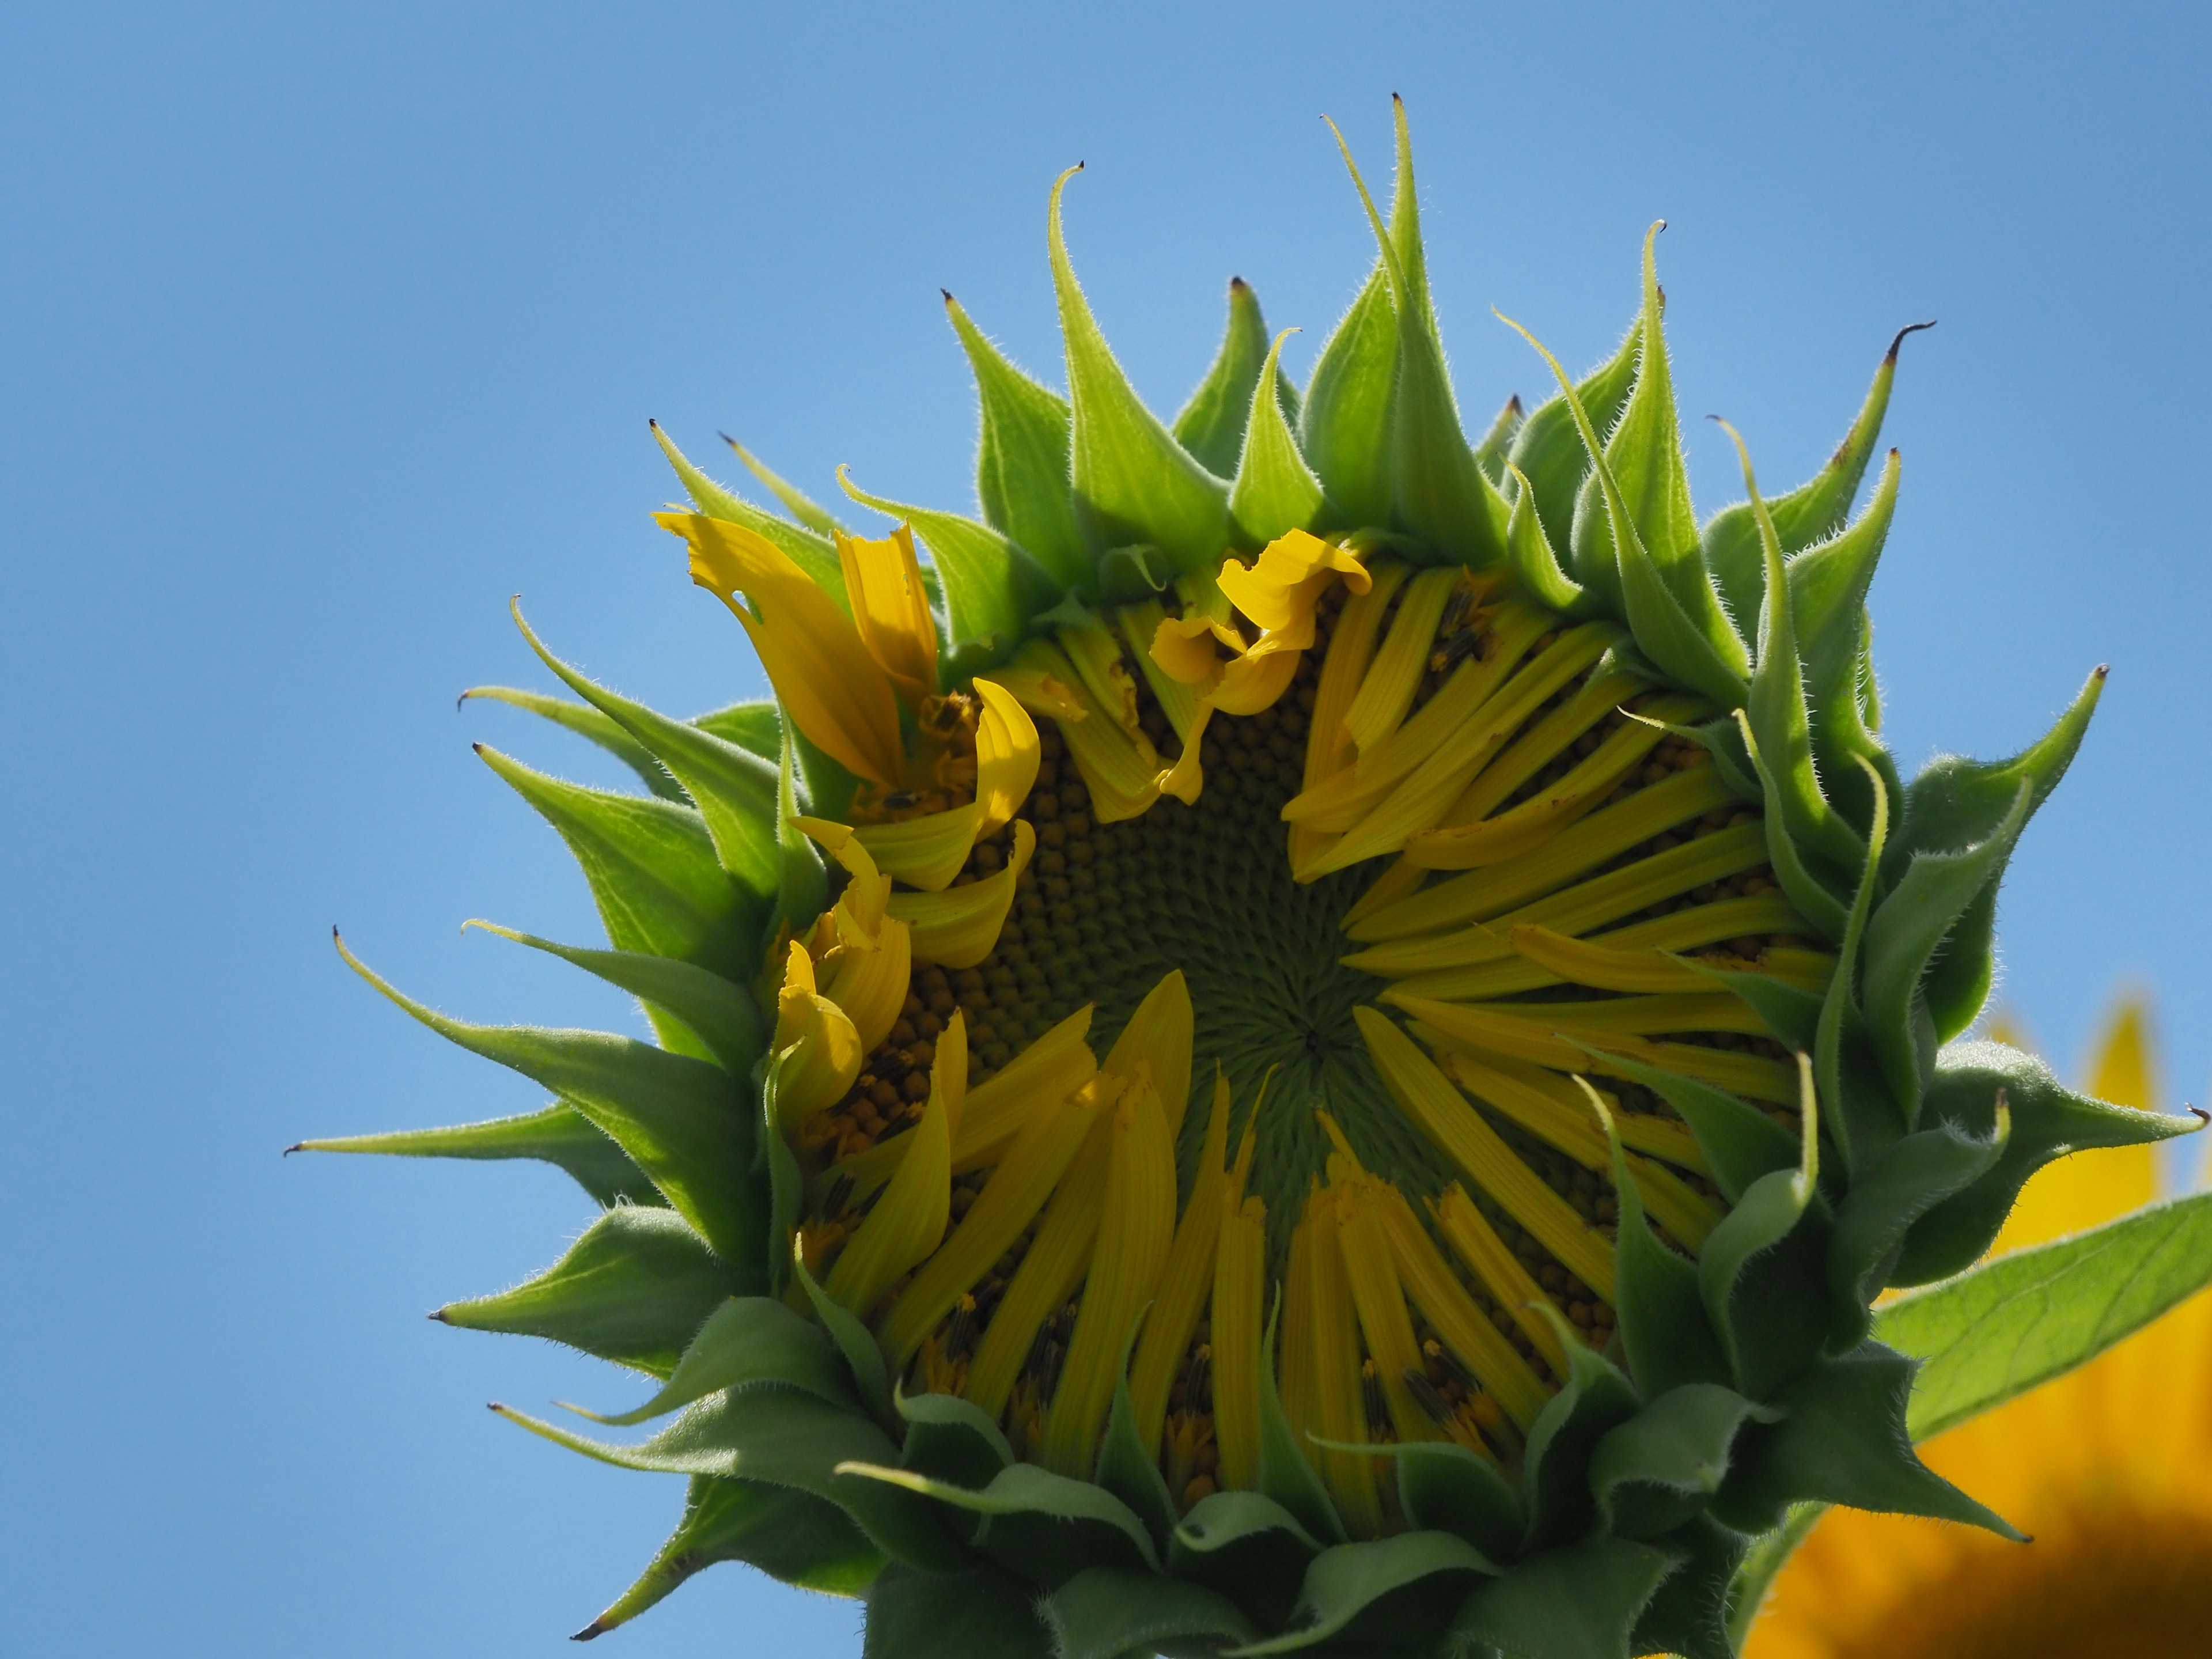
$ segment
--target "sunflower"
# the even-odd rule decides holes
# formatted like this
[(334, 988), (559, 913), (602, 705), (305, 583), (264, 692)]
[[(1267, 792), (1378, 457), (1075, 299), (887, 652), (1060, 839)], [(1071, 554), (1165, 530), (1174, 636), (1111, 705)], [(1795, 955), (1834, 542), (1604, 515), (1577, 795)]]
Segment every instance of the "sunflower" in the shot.
[(1724, 1653), (1727, 1586), (1749, 1539), (1807, 1498), (2006, 1526), (1912, 1457), (1901, 1429), (1911, 1364), (1869, 1337), (1876, 1292), (1953, 1273), (1984, 1252), (2024, 1179), (2063, 1149), (2155, 1139), (2177, 1126), (2069, 1093), (2024, 1054), (1957, 1044), (1989, 987), (1996, 885), (2025, 823), (2071, 760), (2103, 672), (2041, 743), (2004, 763), (1940, 760), (1908, 787), (1881, 742), (1863, 599), (1898, 495), (1894, 451), (1854, 518), (1896, 368), (1895, 342), (1834, 457), (1802, 488), (1730, 507), (1699, 525), (1684, 473), (1651, 233), (1629, 334), (1597, 370), (1545, 401), (1468, 438), (1444, 374), (1401, 109), (1396, 195), (1387, 222), (1352, 169), (1379, 260), (1298, 392), (1242, 283), (1218, 360), (1171, 424), (1136, 399), (1074, 277), (1054, 185), (1048, 240), (1067, 356), (1066, 399), (1013, 367), (947, 296), (981, 400), (981, 520), (844, 489), (898, 528), (860, 537), (740, 450), (788, 519), (716, 484), (654, 428), (692, 499), (659, 520), (754, 647), (775, 699), (677, 721), (596, 684), (522, 632), (580, 703), (494, 688), (622, 754), (653, 798), (592, 792), (480, 751), (567, 839), (594, 889), (611, 950), (518, 938), (639, 996), (659, 1042), (454, 1021), (362, 972), (427, 1024), (551, 1090), (543, 1112), (465, 1128), (317, 1144), (343, 1150), (554, 1160), (609, 1207), (562, 1260), (527, 1285), (440, 1310), (448, 1324), (546, 1335), (646, 1373), (661, 1386), (617, 1425), (683, 1413), (645, 1443), (610, 1443), (509, 1412), (533, 1431), (617, 1464), (689, 1475), (691, 1500), (662, 1555), (584, 1634), (612, 1629), (718, 1559), (867, 1599), (872, 1653), (1363, 1652)]
[[(2036, 1540), (2032, 1549), (2012, 1549), (1983, 1534), (1842, 1510), (1821, 1521), (1782, 1573), (1747, 1649), (1752, 1659), (2073, 1659), (2107, 1653), (2166, 1659), (2203, 1654), (2212, 1626), (2212, 1300), (2198, 1297), (2081, 1370), (1929, 1443), (1924, 1452), (1930, 1467), (1980, 1495)], [(1996, 1243), (2002, 1252), (2090, 1228), (2150, 1201), (2159, 1185), (2152, 1149), (2142, 1146), (2064, 1161), (2029, 1184)], [(2084, 1086), (2100, 1098), (2164, 1112), (2143, 1000), (2126, 1000), (2100, 1035)]]

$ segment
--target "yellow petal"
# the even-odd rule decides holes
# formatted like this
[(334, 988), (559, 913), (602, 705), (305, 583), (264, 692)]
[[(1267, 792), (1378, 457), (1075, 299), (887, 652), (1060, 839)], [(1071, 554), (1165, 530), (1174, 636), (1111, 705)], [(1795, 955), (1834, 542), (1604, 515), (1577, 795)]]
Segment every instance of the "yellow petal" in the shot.
[(950, 1315), (958, 1298), (981, 1282), (995, 1261), (1011, 1248), (1054, 1193), (1095, 1127), (1098, 1112), (1118, 1096), (1090, 1085), (1034, 1115), (998, 1165), (975, 1201), (940, 1249), (922, 1265), (891, 1308), (878, 1334), (894, 1376), (901, 1376), (929, 1334)]
[(1218, 646), (1224, 642), (1240, 649), (1243, 641), (1200, 612), (1189, 612), (1179, 617), (1163, 617), (1157, 627), (1148, 651), (1152, 659), (1169, 678), (1187, 686), (1206, 687), (1214, 681), (1223, 666)]
[(1422, 1359), (1380, 1216), (1376, 1182), (1370, 1177), (1358, 1176), (1333, 1188), (1338, 1212), (1337, 1237), (1360, 1328), (1397, 1436), (1401, 1442), (1438, 1438), (1440, 1428), (1416, 1401), (1406, 1381), (1407, 1372), (1420, 1370)]
[[(1486, 1293), (1508, 1314), (1559, 1376), (1567, 1374), (1567, 1356), (1555, 1326), (1538, 1311), (1538, 1304), (1547, 1301), (1545, 1292), (1457, 1182), (1431, 1205), (1442, 1233)], [(1528, 1429), (1544, 1402), (1545, 1391), (1511, 1344), (1502, 1340), (1486, 1352), (1480, 1328), (1495, 1330), (1479, 1313), (1475, 1324), (1446, 1338), (1474, 1368), (1519, 1426)], [(1420, 1272), (1406, 1265), (1435, 1251), (1426, 1232), (1415, 1223), (1410, 1232), (1393, 1232), (1401, 1251), (1401, 1271)], [(1449, 1301), (1449, 1292), (1440, 1284), (1429, 1287), (1439, 1307)], [(1437, 1308), (1416, 1293), (1425, 1312), (1443, 1333)], [(1456, 1288), (1447, 1267), (1444, 1277)]]
[(888, 903), (888, 914), (911, 926), (914, 960), (957, 969), (975, 966), (994, 949), (1013, 900), (1018, 878), (1035, 851), (1036, 834), (1026, 820), (1016, 820), (1014, 848), (1009, 864), (991, 877), (939, 893), (894, 893)]
[(1017, 651), (1015, 666), (1068, 688), (1084, 709), (1084, 718), (1061, 721), (1060, 732), (1092, 799), (1093, 814), (1099, 823), (1120, 822), (1139, 816), (1158, 798), (1159, 759), (1150, 740), (1140, 729), (1127, 728), (1091, 699), (1064, 653), (1046, 641), (1030, 640)]
[(1146, 1076), (1159, 1092), (1171, 1131), (1179, 1131), (1190, 1091), (1194, 1016), (1187, 980), (1179, 968), (1164, 976), (1144, 999), (1115, 1043), (1100, 1068), (1126, 1079)]
[(1192, 686), (1170, 676), (1153, 656), (1151, 648), (1166, 614), (1163, 604), (1155, 598), (1121, 606), (1115, 617), (1121, 637), (1179, 739), (1187, 743), (1198, 711), (1198, 697)]
[(1135, 685), (1118, 641), (1100, 619), (1088, 615), (1082, 622), (1060, 627), (1054, 636), (1092, 708), (1129, 732), (1138, 730), (1138, 706)]
[(1265, 1205), (1257, 1196), (1241, 1198), (1225, 1188), (1219, 1197), (1223, 1213), (1212, 1280), (1212, 1333), (1215, 1434), (1220, 1458), (1219, 1482), (1225, 1490), (1256, 1489), (1259, 1474), (1260, 1367), (1261, 1364), (1261, 1311), (1267, 1249)]
[(1223, 669), (1220, 684), (1212, 698), (1214, 707), (1225, 714), (1242, 716), (1255, 714), (1273, 706), (1288, 690), (1302, 659), (1297, 650), (1270, 651), (1270, 642), (1263, 640), (1248, 654), (1229, 661)]
[(777, 1025), (771, 1048), (779, 1063), (776, 1118), (787, 1139), (795, 1140), (806, 1118), (841, 1100), (855, 1081), (865, 1054), (855, 1024), (836, 1003), (817, 990), (813, 964), (804, 946), (793, 940), (789, 947), (785, 982), (779, 994)]
[(1212, 1287), (1226, 1182), (1227, 1126), (1232, 1107), (1228, 1079), (1217, 1065), (1217, 1078), (1195, 1178), (1174, 1237), (1154, 1307), (1149, 1316), (1131, 1368), (1130, 1393), (1140, 1443), (1149, 1449), (1158, 1448), (1174, 1378), (1184, 1363), (1198, 1322)]
[(992, 671), (995, 681), (1012, 694), (1025, 709), (1065, 722), (1079, 721), (1087, 718), (1088, 711), (1080, 696), (1066, 680), (1041, 666), (1006, 665)]
[(1000, 1071), (970, 1092), (953, 1150), (956, 1174), (986, 1167), (1004, 1152), (1035, 1115), (1085, 1085), (1098, 1069), (1085, 1039), (1093, 1010), (1088, 1004), (1040, 1036)]
[(911, 708), (936, 690), (939, 636), (921, 578), (909, 526), (902, 524), (887, 539), (872, 540), (836, 533), (836, 542), (857, 630), (867, 650)]
[[(888, 789), (901, 787), (905, 769), (895, 699), (890, 680), (868, 651), (852, 619), (786, 555), (759, 536), (737, 525), (698, 514), (671, 512), (657, 515), (659, 524), (690, 544), (693, 580), (720, 596), (744, 624), (783, 707), (806, 737), (853, 772)], [(757, 616), (738, 602), (739, 592), (749, 599)]]
[(1345, 732), (1363, 757), (1394, 732), (1407, 714), (1428, 666), (1436, 635), (1449, 595), (1468, 574), (1457, 566), (1443, 566), (1425, 570), (1412, 578), (1382, 646), (1344, 717)]
[(1141, 1081), (1123, 1096), (1114, 1114), (1100, 1218), (1079, 1314), (1059, 1386), (1048, 1413), (1042, 1460), (1048, 1469), (1087, 1479), (1096, 1461), (1097, 1442), (1136, 1324), (1153, 1301), (1175, 1231), (1176, 1187), (1173, 1139), (1157, 1089)]
[[(1316, 1193), (1309, 1204), (1306, 1220), (1311, 1234), (1306, 1288), (1310, 1308), (1304, 1355), (1285, 1355), (1285, 1368), (1302, 1360), (1311, 1380), (1312, 1432), (1320, 1438), (1360, 1446), (1370, 1440), (1364, 1404), (1356, 1313), (1340, 1240), (1338, 1209), (1329, 1194)], [(1320, 1454), (1321, 1474), (1349, 1530), (1355, 1538), (1374, 1538), (1381, 1530), (1382, 1518), (1370, 1457), (1323, 1448)]]
[(980, 675), (972, 682), (982, 705), (978, 714), (976, 804), (981, 811), (976, 835), (988, 836), (1011, 821), (1034, 787), (1041, 760), (1040, 739), (1034, 721), (1012, 690)]
[(1217, 577), (1221, 590), (1239, 610), (1265, 632), (1283, 633), (1304, 626), (1305, 639), (1293, 648), (1304, 650), (1312, 643), (1313, 608), (1322, 592), (1340, 576), (1353, 593), (1369, 592), (1373, 583), (1359, 555), (1296, 529), (1267, 545), (1250, 568), (1226, 560)]
[(979, 834), (982, 814), (980, 805), (973, 804), (900, 821), (860, 826), (855, 836), (882, 869), (909, 885), (933, 893), (946, 889), (963, 868)]
[(967, 1054), (963, 1014), (957, 1009), (938, 1039), (928, 1101), (921, 1121), (902, 1139), (914, 1142), (883, 1195), (833, 1265), (825, 1289), (830, 1298), (864, 1317), (901, 1279), (939, 1248), (950, 1218), (951, 1146), (965, 1088)]
[(825, 964), (824, 994), (848, 1015), (855, 1028), (862, 1054), (872, 1053), (886, 1040), (909, 991), (912, 968), (910, 930), (906, 923), (886, 916), (880, 923), (874, 949), (840, 948)]

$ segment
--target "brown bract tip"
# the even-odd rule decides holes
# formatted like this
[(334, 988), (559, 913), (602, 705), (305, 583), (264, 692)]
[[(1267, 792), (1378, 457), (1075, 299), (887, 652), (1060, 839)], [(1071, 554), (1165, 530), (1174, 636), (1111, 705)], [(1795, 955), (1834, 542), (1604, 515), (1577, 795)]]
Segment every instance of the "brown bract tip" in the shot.
[(570, 1640), (579, 1642), (592, 1641), (609, 1629), (603, 1618), (598, 1619), (572, 1635)]
[(481, 757), (483, 751), (483, 744), (480, 742), (472, 742), (470, 746), (472, 751)]
[(1525, 412), (1523, 403), (1517, 392), (1509, 397), (1508, 409), (1516, 416)]
[(2100, 681), (2104, 680), (2109, 674), (2109, 664), (2100, 664), (2094, 671), (2095, 678)]
[(656, 419), (649, 417), (648, 422), (649, 429), (657, 432), (660, 430)]
[(297, 1152), (305, 1149), (306, 1143), (301, 1142), (294, 1144), (283, 1149), (281, 1156), (288, 1157)]
[(430, 1320), (442, 1323), (450, 1323), (443, 1308), (429, 1311), (427, 1316)]
[(1230, 287), (1232, 292), (1249, 292), (1249, 285), (1239, 276), (1232, 276), (1230, 282)]
[(940, 287), (940, 294), (945, 304), (949, 306), (955, 303), (954, 299), (948, 289)]
[(1886, 355), (1885, 362), (1893, 365), (1896, 362), (1903, 339), (1913, 332), (1924, 331), (1936, 325), (1935, 319), (1928, 321), (1909, 325), (1900, 330), (1893, 339)]
[(2212, 1124), (2212, 1113), (2194, 1105), (2185, 1105), (2184, 1109), (2189, 1112), (2199, 1120), (2200, 1124)]

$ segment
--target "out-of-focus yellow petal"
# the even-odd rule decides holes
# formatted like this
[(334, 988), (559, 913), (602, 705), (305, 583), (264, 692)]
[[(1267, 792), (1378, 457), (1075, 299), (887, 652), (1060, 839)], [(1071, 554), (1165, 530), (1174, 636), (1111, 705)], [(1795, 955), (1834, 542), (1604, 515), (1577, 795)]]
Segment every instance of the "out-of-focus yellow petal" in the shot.
[(806, 1118), (842, 1098), (856, 1079), (865, 1052), (855, 1024), (836, 1003), (817, 991), (813, 963), (803, 945), (793, 940), (789, 946), (785, 981), (779, 994), (777, 1024), (771, 1050), (779, 1065), (776, 1119), (787, 1139), (795, 1141)]
[(1049, 1469), (1079, 1478), (1088, 1478), (1096, 1459), (1098, 1437), (1137, 1322), (1152, 1304), (1170, 1252), (1176, 1223), (1176, 1179), (1173, 1140), (1158, 1090), (1141, 1081), (1125, 1094), (1115, 1109), (1100, 1218), (1080, 1308), (1060, 1381), (1047, 1416), (1042, 1460)]
[(836, 541), (857, 630), (868, 652), (911, 708), (936, 690), (939, 644), (935, 622), (929, 608), (909, 526), (902, 524), (887, 539), (870, 540), (837, 533)]
[(1170, 1130), (1179, 1131), (1190, 1091), (1194, 1042), (1194, 1014), (1187, 980), (1179, 968), (1164, 975), (1144, 999), (1122, 1030), (1100, 1068), (1122, 1078), (1147, 1077), (1159, 1091)]
[(833, 1265), (825, 1289), (830, 1298), (864, 1317), (892, 1286), (939, 1246), (950, 1218), (951, 1148), (965, 1089), (967, 1059), (964, 1015), (957, 1009), (938, 1039), (928, 1101), (921, 1121), (903, 1139), (914, 1142), (883, 1195)]
[(994, 875), (966, 885), (936, 893), (895, 893), (887, 903), (889, 915), (908, 923), (911, 928), (914, 960), (957, 969), (971, 967), (982, 961), (995, 945), (1015, 896), (1017, 881), (1035, 852), (1036, 833), (1026, 820), (1016, 820), (1014, 848), (1008, 864)]
[(1033, 720), (1012, 690), (979, 675), (973, 683), (982, 706), (977, 716), (976, 744), (977, 759), (976, 803), (981, 811), (976, 835), (988, 836), (1012, 819), (1034, 787), (1041, 760), (1040, 739)]
[[(784, 708), (808, 738), (857, 775), (889, 789), (901, 787), (905, 769), (892, 684), (866, 647), (852, 619), (787, 556), (760, 536), (739, 526), (700, 514), (670, 512), (657, 515), (658, 523), (689, 543), (693, 580), (722, 598), (744, 626)], [(751, 602), (752, 611), (738, 601), (740, 592)]]
[(901, 1375), (928, 1335), (1016, 1241), (1052, 1195), (1094, 1128), (1100, 1110), (1113, 1104), (1119, 1095), (1097, 1080), (1033, 1115), (944, 1247), (921, 1267), (886, 1317), (878, 1334), (894, 1376)]
[(1291, 648), (1304, 650), (1312, 645), (1314, 605), (1330, 583), (1340, 578), (1353, 593), (1368, 592), (1373, 584), (1359, 555), (1325, 541), (1304, 531), (1297, 529), (1269, 544), (1249, 568), (1231, 560), (1224, 562), (1217, 579), (1222, 591), (1239, 610), (1265, 632), (1292, 634), (1303, 629), (1304, 639)]
[(1213, 1284), (1226, 1183), (1227, 1127), (1232, 1101), (1229, 1082), (1217, 1064), (1217, 1076), (1196, 1176), (1176, 1231), (1153, 1310), (1146, 1317), (1144, 1332), (1130, 1370), (1131, 1399), (1140, 1443), (1149, 1449), (1158, 1448), (1174, 1379), (1182, 1364)]

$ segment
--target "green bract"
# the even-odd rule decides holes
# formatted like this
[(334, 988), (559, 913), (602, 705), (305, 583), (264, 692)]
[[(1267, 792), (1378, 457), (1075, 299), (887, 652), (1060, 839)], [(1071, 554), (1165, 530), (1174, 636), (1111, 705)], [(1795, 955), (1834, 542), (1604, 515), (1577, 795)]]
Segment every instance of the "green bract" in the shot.
[[(1396, 194), (1387, 222), (1359, 185), (1380, 258), (1299, 392), (1241, 282), (1219, 357), (1172, 424), (1137, 399), (1089, 311), (1050, 204), (1068, 398), (1017, 370), (947, 295), (981, 399), (978, 520), (846, 491), (907, 527), (865, 543), (739, 448), (787, 519), (712, 483), (657, 431), (697, 508), (665, 520), (753, 637), (781, 696), (678, 722), (611, 693), (529, 643), (582, 702), (491, 687), (623, 758), (647, 794), (580, 788), (479, 748), (583, 865), (612, 948), (578, 949), (493, 927), (636, 995), (659, 1040), (460, 1023), (371, 981), (441, 1035), (529, 1076), (554, 1097), (541, 1112), (471, 1127), (307, 1144), (322, 1149), (557, 1163), (605, 1209), (557, 1264), (518, 1289), (441, 1310), (447, 1323), (547, 1336), (646, 1374), (658, 1391), (605, 1425), (674, 1419), (643, 1443), (612, 1444), (506, 1413), (599, 1459), (690, 1480), (680, 1527), (634, 1587), (580, 1634), (611, 1630), (717, 1560), (866, 1600), (871, 1656), (1361, 1653), (1720, 1656), (1809, 1504), (1896, 1510), (2010, 1530), (1910, 1450), (1914, 1360), (1879, 1339), (1925, 1330), (1943, 1346), (1947, 1423), (2001, 1398), (1954, 1311), (2012, 1293), (1965, 1279), (1875, 1322), (1877, 1294), (1960, 1273), (1987, 1249), (2025, 1179), (2057, 1156), (2179, 1133), (2178, 1121), (2078, 1097), (2016, 1050), (1960, 1041), (1990, 986), (1996, 890), (2017, 840), (2080, 744), (2104, 671), (2041, 743), (2003, 763), (1941, 758), (1906, 784), (1881, 740), (1864, 600), (1897, 497), (1896, 452), (1852, 518), (1891, 389), (1897, 343), (1831, 461), (1798, 489), (1729, 507), (1699, 524), (1689, 500), (1650, 236), (1638, 314), (1615, 355), (1549, 398), (1470, 434), (1445, 374), (1400, 111)], [(2039, 1377), (2109, 1343), (2133, 1315), (2037, 1327)], [(2101, 1279), (2069, 1268), (2052, 1294), (2095, 1298)]]

